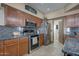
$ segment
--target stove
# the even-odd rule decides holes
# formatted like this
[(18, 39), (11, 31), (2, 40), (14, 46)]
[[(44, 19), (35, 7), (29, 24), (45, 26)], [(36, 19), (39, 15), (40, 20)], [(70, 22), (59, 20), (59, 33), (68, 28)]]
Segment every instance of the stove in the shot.
[(40, 46), (39, 43), (39, 35), (32, 35), (30, 41), (31, 39), (31, 50), (32, 50), (39, 47)]

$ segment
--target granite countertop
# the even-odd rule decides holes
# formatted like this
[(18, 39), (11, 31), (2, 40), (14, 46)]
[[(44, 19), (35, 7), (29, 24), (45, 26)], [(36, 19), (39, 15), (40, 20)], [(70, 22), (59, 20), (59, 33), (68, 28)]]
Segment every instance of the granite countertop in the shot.
[(0, 35), (0, 40), (8, 40), (17, 38), (28, 37), (27, 35), (21, 35), (17, 36), (9, 35), (2, 35), (1, 37)]
[(4, 40), (17, 38), (28, 37), (28, 35), (24, 35), (22, 32), (22, 34), (18, 36), (14, 36), (13, 33), (14, 32), (18, 32), (18, 31), (17, 27), (10, 27), (4, 26), (0, 26), (0, 40)]
[[(10, 27), (4, 26), (0, 26), (0, 40), (4, 40), (17, 38), (27, 37), (28, 38), (32, 35), (34, 35), (34, 33), (24, 33), (19, 31), (17, 27)], [(20, 32), (20, 35), (16, 36), (13, 35), (13, 32)]]
[(66, 39), (64, 45), (63, 51), (69, 53), (79, 55), (79, 39), (75, 38), (68, 38), (70, 39)]

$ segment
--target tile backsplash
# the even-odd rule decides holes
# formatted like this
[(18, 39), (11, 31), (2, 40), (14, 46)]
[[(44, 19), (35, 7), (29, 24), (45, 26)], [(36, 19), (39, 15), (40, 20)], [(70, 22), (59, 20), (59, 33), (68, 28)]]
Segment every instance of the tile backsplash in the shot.
[(12, 27), (0, 26), (0, 33), (1, 37), (3, 35), (12, 35), (13, 33), (13, 32), (17, 31), (18, 32), (17, 28), (16, 27)]

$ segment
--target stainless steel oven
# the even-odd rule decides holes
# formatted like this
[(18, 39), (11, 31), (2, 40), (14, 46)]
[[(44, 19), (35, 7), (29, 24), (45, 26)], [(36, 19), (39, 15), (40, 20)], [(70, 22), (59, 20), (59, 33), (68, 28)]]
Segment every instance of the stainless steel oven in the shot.
[(40, 46), (39, 43), (39, 35), (33, 35), (30, 37), (31, 43), (31, 50), (32, 50), (39, 47)]

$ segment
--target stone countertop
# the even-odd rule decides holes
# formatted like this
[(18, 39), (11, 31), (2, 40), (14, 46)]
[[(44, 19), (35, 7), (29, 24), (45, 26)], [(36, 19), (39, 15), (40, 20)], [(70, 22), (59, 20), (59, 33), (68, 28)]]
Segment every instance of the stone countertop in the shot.
[(25, 37), (29, 38), (30, 35), (34, 35), (34, 32), (33, 34), (27, 33), (23, 33), (25, 34), (21, 33), (22, 34), (18, 36), (14, 36), (13, 33), (14, 32), (19, 32), (17, 27), (10, 27), (4, 26), (0, 26), (0, 40), (6, 40), (10, 39), (19, 38)]
[(75, 38), (68, 38), (70, 39), (66, 39), (64, 45), (63, 51), (67, 53), (72, 54), (79, 55), (79, 39)]
[(0, 40), (8, 40), (18, 38), (27, 37), (28, 39), (28, 36), (26, 35), (21, 35), (17, 36), (9, 35), (2, 35), (1, 37), (0, 35)]
[(14, 32), (18, 32), (18, 28), (16, 27), (10, 27), (4, 26), (0, 26), (0, 40), (4, 40), (17, 38), (28, 37), (28, 35), (24, 35), (22, 34), (18, 36), (14, 36), (13, 33)]

